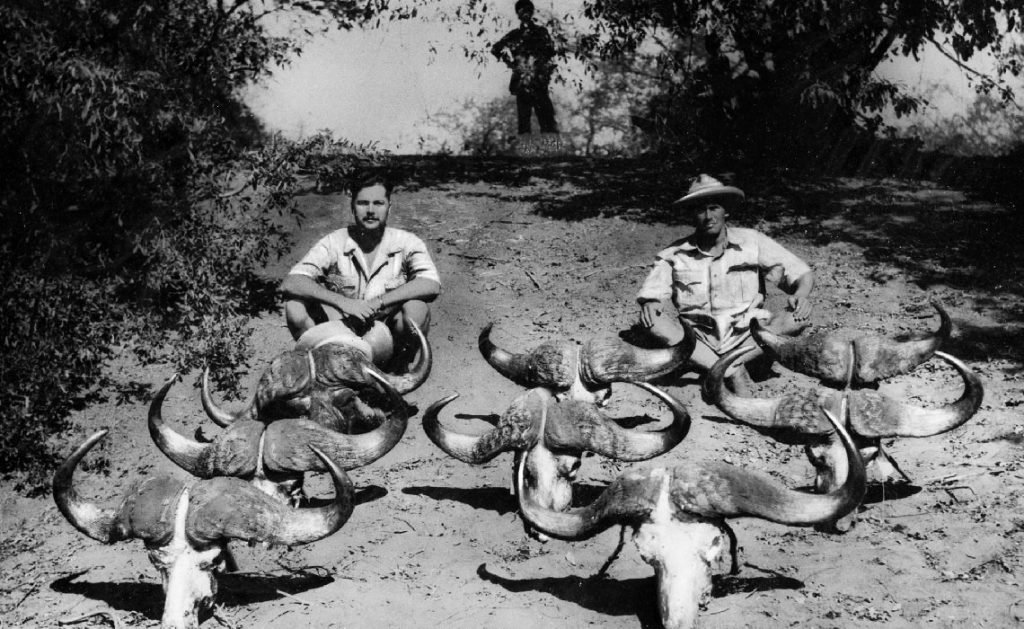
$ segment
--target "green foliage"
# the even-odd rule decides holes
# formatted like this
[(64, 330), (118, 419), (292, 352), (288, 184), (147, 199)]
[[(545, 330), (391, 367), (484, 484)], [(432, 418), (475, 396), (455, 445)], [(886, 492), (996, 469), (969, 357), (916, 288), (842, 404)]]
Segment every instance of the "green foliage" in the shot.
[[(117, 351), (127, 351), (146, 362), (159, 361), (183, 372), (210, 361), (226, 387), (236, 387), (248, 357), (249, 316), (276, 306), (276, 278), (261, 277), (259, 269), (287, 249), (287, 229), (297, 216), (292, 199), (311, 148), (275, 137), (266, 138), (237, 96), (243, 87), (298, 51), (294, 39), (271, 34), (263, 25), (266, 16), (290, 9), (346, 27), (370, 18), (380, 9), (375, 2), (279, 2), (183, 0), (142, 1), (108, 0), (69, 3), (58, 0), (14, 0), (0, 6), (0, 180), (0, 259), (4, 296), (0, 335), (4, 353), (0, 384), (0, 473), (21, 472), (29, 485), (40, 484), (51, 459), (46, 437), (63, 429), (69, 411), (110, 393), (102, 364)], [(321, 136), (317, 159), (357, 159), (358, 149)], [(139, 392), (138, 383), (128, 383), (124, 393)]]

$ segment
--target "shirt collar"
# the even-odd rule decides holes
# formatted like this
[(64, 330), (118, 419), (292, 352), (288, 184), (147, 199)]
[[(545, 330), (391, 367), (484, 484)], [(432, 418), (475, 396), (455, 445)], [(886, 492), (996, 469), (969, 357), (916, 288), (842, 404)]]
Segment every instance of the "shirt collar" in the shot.
[[(400, 243), (396, 242), (396, 237), (394, 229), (390, 227), (386, 227), (379, 247), (382, 252), (389, 256), (403, 251)], [(358, 246), (346, 228), (346, 236), (342, 252), (346, 255), (355, 255)]]
[[(698, 253), (704, 256), (709, 256), (709, 254), (698, 247), (694, 241), (693, 234), (685, 239), (677, 248), (681, 251), (690, 254)], [(725, 249), (742, 250), (742, 243), (735, 231), (725, 227), (726, 231), (726, 242)]]

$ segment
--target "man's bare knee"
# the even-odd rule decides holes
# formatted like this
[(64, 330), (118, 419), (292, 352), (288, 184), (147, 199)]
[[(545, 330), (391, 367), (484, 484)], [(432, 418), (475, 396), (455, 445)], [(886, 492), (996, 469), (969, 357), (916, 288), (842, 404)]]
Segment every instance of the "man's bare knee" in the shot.
[(310, 313), (305, 302), (298, 300), (289, 300), (284, 303), (286, 323), (294, 339), (298, 339), (302, 333), (316, 325), (316, 323)]
[(655, 319), (651, 327), (647, 329), (647, 334), (652, 341), (660, 345), (668, 347), (678, 343), (685, 337), (685, 330), (679, 322), (677, 318), (673, 317), (660, 316)]
[(411, 334), (411, 329), (408, 328), (407, 321), (414, 321), (425, 335), (428, 331), (430, 323), (430, 309), (428, 304), (419, 300), (410, 300), (403, 303), (400, 311), (396, 314), (394, 322), (395, 331), (399, 334), (404, 335)]
[(765, 329), (777, 335), (790, 336), (796, 336), (809, 326), (809, 322), (797, 322), (790, 311), (774, 312), (772, 318), (764, 324)]

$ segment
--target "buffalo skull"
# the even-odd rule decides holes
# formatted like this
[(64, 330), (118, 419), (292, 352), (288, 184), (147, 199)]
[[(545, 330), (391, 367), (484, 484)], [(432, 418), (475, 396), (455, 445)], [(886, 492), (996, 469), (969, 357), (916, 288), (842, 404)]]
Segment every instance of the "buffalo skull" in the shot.
[(604, 414), (595, 403), (571, 399), (558, 400), (545, 388), (532, 389), (517, 397), (500, 417), (496, 426), (484, 434), (470, 435), (455, 432), (445, 428), (438, 418), (440, 410), (459, 395), (454, 394), (433, 403), (423, 414), (423, 427), (429, 438), (449, 456), (470, 464), (481, 464), (506, 451), (516, 450), (516, 462), (523, 458), (532, 485), (544, 506), (558, 510), (568, 508), (572, 498), (572, 483), (585, 450), (609, 458), (631, 462), (651, 459), (670, 450), (684, 439), (690, 427), (690, 416), (679, 401), (655, 386), (643, 382), (635, 384), (656, 396), (671, 409), (673, 416), (671, 424), (659, 431), (626, 430), (615, 420)]
[(331, 535), (343, 526), (353, 511), (353, 484), (343, 470), (316, 446), (309, 446), (332, 476), (335, 490), (335, 500), (324, 507), (292, 509), (270, 498), (249, 483), (233, 478), (216, 478), (188, 484), (168, 476), (151, 477), (134, 484), (116, 508), (106, 508), (81, 499), (73, 483), (74, 472), (79, 462), (108, 432), (104, 430), (91, 436), (64, 461), (53, 476), (53, 495), (59, 510), (74, 527), (89, 537), (106, 544), (136, 538), (144, 540), (151, 561), (161, 573), (165, 598), (161, 626), (166, 629), (198, 629), (201, 616), (211, 609), (217, 590), (216, 573), (224, 568), (227, 541), (234, 539), (288, 546), (310, 543)]
[(857, 508), (865, 489), (865, 470), (856, 448), (840, 421), (827, 410), (822, 409), (838, 433), (849, 461), (849, 472), (843, 484), (828, 494), (808, 494), (789, 489), (768, 475), (721, 462), (693, 463), (627, 472), (615, 479), (590, 506), (561, 511), (543, 507), (535, 498), (525, 481), (524, 465), (517, 467), (516, 484), (520, 510), (525, 520), (537, 530), (552, 537), (565, 540), (587, 539), (614, 525), (631, 525), (634, 529), (634, 540), (642, 557), (656, 572), (661, 619), (666, 629), (682, 629), (692, 627), (711, 590), (711, 569), (723, 552), (726, 542), (722, 534), (725, 518), (754, 517), (792, 526), (808, 526), (837, 519)]
[[(820, 407), (836, 409), (842, 399), (848, 399), (849, 407), (847, 428), (859, 447), (861, 455), (869, 462), (875, 461), (887, 476), (895, 465), (882, 451), (881, 439), (898, 437), (926, 437), (944, 433), (960, 426), (973, 416), (980, 407), (984, 393), (981, 379), (961, 361), (943, 351), (934, 354), (955, 368), (965, 383), (963, 393), (957, 400), (935, 408), (924, 408), (901, 402), (874, 390), (839, 391), (823, 388), (798, 391), (775, 398), (749, 398), (736, 395), (723, 385), (723, 377), (733, 362), (754, 348), (747, 346), (734, 349), (719, 359), (709, 372), (703, 383), (705, 397), (732, 419), (748, 425), (783, 443), (805, 446), (809, 458), (816, 469), (815, 487), (820, 491), (828, 491), (842, 482), (845, 475), (845, 459), (833, 428), (815, 411)], [(840, 528), (850, 524), (844, 521)]]
[[(871, 384), (883, 379), (908, 372), (931, 357), (949, 337), (952, 329), (951, 319), (939, 303), (931, 302), (940, 316), (940, 327), (935, 333), (915, 339), (892, 339), (851, 329), (824, 331), (793, 337), (780, 336), (763, 329), (757, 319), (752, 319), (750, 327), (751, 336), (767, 355), (789, 369), (834, 385), (856, 385)], [(854, 350), (851, 356), (848, 348), (852, 342)]]
[(544, 387), (555, 391), (559, 397), (569, 397), (601, 403), (610, 395), (610, 384), (616, 382), (644, 382), (671, 372), (689, 359), (695, 347), (696, 337), (689, 325), (684, 322), (685, 336), (679, 343), (669, 348), (646, 349), (630, 344), (613, 335), (606, 335), (593, 338), (580, 345), (570, 341), (552, 341), (543, 343), (523, 353), (512, 353), (497, 346), (489, 339), (493, 324), (489, 324), (482, 329), (478, 339), (479, 350), (487, 362), (505, 377), (524, 387)]
[(384, 378), (401, 394), (413, 391), (428, 378), (432, 365), (432, 354), (427, 339), (414, 322), (410, 322), (420, 343), (418, 358), (406, 374), (396, 375), (380, 372), (360, 349), (343, 343), (327, 343), (308, 350), (289, 350), (276, 356), (261, 376), (251, 400), (244, 409), (233, 412), (222, 409), (214, 400), (209, 388), (208, 368), (204, 373), (201, 390), (202, 404), (208, 416), (220, 426), (226, 427), (240, 419), (263, 420), (304, 415), (312, 421), (334, 429), (350, 432), (355, 424), (375, 426), (384, 418), (358, 396), (375, 381), (368, 374), (373, 373)]
[(358, 434), (344, 434), (305, 419), (284, 419), (267, 424), (259, 421), (245, 419), (234, 422), (211, 442), (199, 442), (177, 432), (166, 423), (162, 416), (163, 401), (176, 378), (169, 380), (151, 401), (148, 419), (149, 431), (155, 444), (171, 461), (190, 473), (201, 478), (228, 476), (250, 480), (269, 494), (284, 499), (295, 491), (306, 471), (330, 471), (318, 456), (313, 456), (309, 448), (314, 444), (342, 469), (349, 470), (370, 464), (388, 453), (402, 439), (408, 423), (407, 407), (395, 388), (373, 368), (363, 366), (370, 382), (376, 381), (389, 398), (391, 412), (379, 426), (369, 432)]

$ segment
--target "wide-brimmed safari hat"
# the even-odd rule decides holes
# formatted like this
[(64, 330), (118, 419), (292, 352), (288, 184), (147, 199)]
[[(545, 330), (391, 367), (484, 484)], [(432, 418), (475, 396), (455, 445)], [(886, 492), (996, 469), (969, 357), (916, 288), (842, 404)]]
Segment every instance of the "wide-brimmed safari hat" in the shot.
[(709, 203), (717, 203), (727, 208), (731, 208), (740, 204), (745, 198), (743, 191), (736, 187), (724, 185), (718, 180), (706, 174), (700, 174), (692, 183), (686, 195), (673, 202), (675, 206), (688, 208), (697, 205), (703, 205)]

